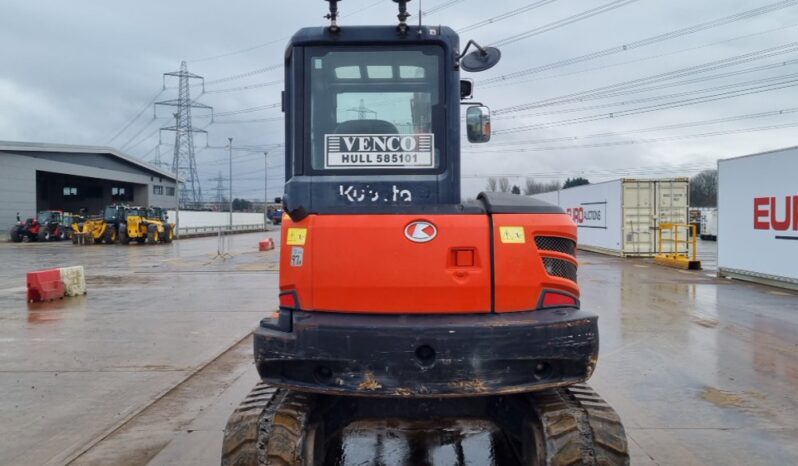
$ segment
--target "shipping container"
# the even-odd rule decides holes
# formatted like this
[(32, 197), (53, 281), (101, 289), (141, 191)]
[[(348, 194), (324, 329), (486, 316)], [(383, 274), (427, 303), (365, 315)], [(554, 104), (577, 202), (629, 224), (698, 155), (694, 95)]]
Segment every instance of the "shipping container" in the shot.
[(717, 241), (718, 231), (718, 208), (701, 208), (700, 231), (700, 239), (706, 240)]
[(784, 149), (718, 161), (718, 263), (719, 275), (776, 285), (798, 290), (798, 180), (798, 147)]
[[(561, 206), (572, 218), (578, 227), (579, 247), (586, 250), (621, 256), (640, 257), (650, 257), (662, 252), (673, 252), (674, 245), (669, 234), (664, 234), (663, 251), (659, 251), (658, 238), (659, 224), (664, 223), (688, 224), (688, 199), (689, 191), (687, 178), (670, 178), (666, 179), (622, 179), (581, 186), (531, 196)], [(682, 239), (686, 238), (686, 229), (681, 229)], [(683, 245), (678, 249), (683, 252), (687, 246)]]

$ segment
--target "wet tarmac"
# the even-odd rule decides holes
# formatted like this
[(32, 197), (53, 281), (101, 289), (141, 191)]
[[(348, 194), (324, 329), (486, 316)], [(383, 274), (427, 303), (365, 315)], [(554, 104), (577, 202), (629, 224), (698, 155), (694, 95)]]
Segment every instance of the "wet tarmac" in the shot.
[[(229, 237), (229, 259), (218, 258), (217, 238), (188, 239), (168, 245), (108, 245), (76, 246), (69, 243), (0, 244), (0, 426), (0, 465), (63, 464), (71, 460), (250, 333), (264, 313), (277, 305), (277, 251), (257, 252), (257, 243), (264, 233)], [(25, 303), (25, 275), (26, 271), (83, 264), (86, 273), (88, 292), (86, 296), (30, 305)], [(249, 356), (241, 364), (252, 364)]]
[(465, 419), (437, 419), (421, 422), (404, 422), (396, 420), (371, 420), (354, 422), (346, 428), (337, 442), (333, 442), (326, 458), (325, 466), (363, 465), (408, 465), (421, 466), (444, 465), (514, 466), (519, 464), (513, 455), (507, 439), (499, 427), (489, 421)]
[[(233, 236), (233, 260), (210, 261), (216, 250), (216, 238), (188, 240), (164, 248), (49, 245), (0, 245), (0, 393), (0, 464), (62, 464), (77, 457), (73, 464), (218, 464), (222, 431), (228, 415), (256, 382), (247, 335), (267, 307), (276, 305), (276, 254), (253, 252), (259, 235)], [(598, 368), (590, 383), (620, 414), (628, 432), (633, 464), (690, 465), (798, 465), (798, 293), (712, 277), (711, 270), (689, 272), (660, 267), (650, 262), (579, 253), (583, 306), (600, 313), (601, 351)], [(461, 464), (512, 464), (494, 425), (473, 420), (447, 420), (446, 425), (374, 420), (350, 425), (327, 463), (340, 465)], [(78, 264), (87, 266), (89, 296), (33, 307), (24, 305), (24, 270)], [(711, 244), (701, 253), (707, 269), (712, 269)]]

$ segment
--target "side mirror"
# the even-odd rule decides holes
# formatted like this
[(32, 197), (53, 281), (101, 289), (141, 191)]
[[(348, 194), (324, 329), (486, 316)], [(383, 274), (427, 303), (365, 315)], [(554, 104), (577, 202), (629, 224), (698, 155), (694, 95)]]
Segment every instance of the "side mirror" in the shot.
[[(460, 65), (463, 70), (470, 72), (480, 72), (491, 68), (497, 64), (501, 58), (501, 54), (500, 50), (494, 47), (482, 47), (472, 40), (469, 40), (463, 52), (459, 57), (460, 61)], [(466, 53), (472, 44), (477, 50), (468, 54)]]
[(482, 106), (472, 106), (467, 109), (466, 122), (468, 141), (472, 143), (481, 143), (488, 142), (491, 137), (490, 111), (488, 107)]

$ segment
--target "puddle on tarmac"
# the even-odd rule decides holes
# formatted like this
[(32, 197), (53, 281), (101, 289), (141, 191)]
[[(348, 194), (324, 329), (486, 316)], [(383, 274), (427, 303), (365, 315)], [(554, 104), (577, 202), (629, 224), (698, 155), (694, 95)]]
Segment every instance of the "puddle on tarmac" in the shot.
[(430, 421), (362, 420), (351, 423), (345, 428), (339, 438), (332, 440), (324, 465), (329, 466), (378, 465), (383, 466), (450, 466), (455, 465), (498, 466), (519, 464), (503, 432), (494, 424), (488, 421), (467, 419)]
[(759, 393), (750, 391), (739, 393), (721, 390), (713, 387), (708, 387), (704, 389), (701, 398), (720, 407), (748, 407), (751, 403), (752, 400), (761, 400), (765, 397)]

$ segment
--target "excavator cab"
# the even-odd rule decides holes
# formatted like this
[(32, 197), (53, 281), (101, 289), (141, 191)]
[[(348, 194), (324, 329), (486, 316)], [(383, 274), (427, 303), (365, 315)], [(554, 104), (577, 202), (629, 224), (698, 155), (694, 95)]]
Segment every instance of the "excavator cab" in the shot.
[(284, 94), (284, 108), (286, 116), (286, 183), (283, 201), (289, 215), (295, 220), (308, 213), (359, 212), (385, 213), (421, 206), (454, 205), (460, 201), (460, 127), (460, 82), (456, 64), (458, 37), (451, 29), (443, 27), (408, 28), (407, 33), (399, 33), (395, 27), (343, 27), (335, 33), (328, 28), (309, 28), (301, 30), (293, 37), (286, 53), (286, 90)]
[(255, 363), (262, 382), (231, 416), (225, 434), (222, 464), (347, 464), (333, 453), (342, 450), (342, 431), (358, 420), (404, 419), (427, 424), (462, 418), (487, 418), (506, 434), (516, 464), (628, 464), (625, 436), (617, 415), (583, 383), (593, 374), (598, 354), (597, 315), (581, 308), (577, 283), (576, 226), (559, 207), (514, 194), (482, 193), (475, 199), (461, 199), (461, 125), (472, 143), (490, 140), (490, 115), (486, 107), (471, 102), (461, 123), (462, 100), (471, 97), (473, 83), (460, 79), (461, 70), (480, 72), (498, 63), (500, 51), (470, 41), (462, 52), (457, 32), (445, 26), (409, 26), (406, 0), (393, 0), (399, 5), (399, 26), (338, 26), (336, 0), (329, 0), (331, 26), (300, 29), (289, 42), (285, 54), (285, 184), (280, 255), (279, 309), (264, 316), (254, 334)]

